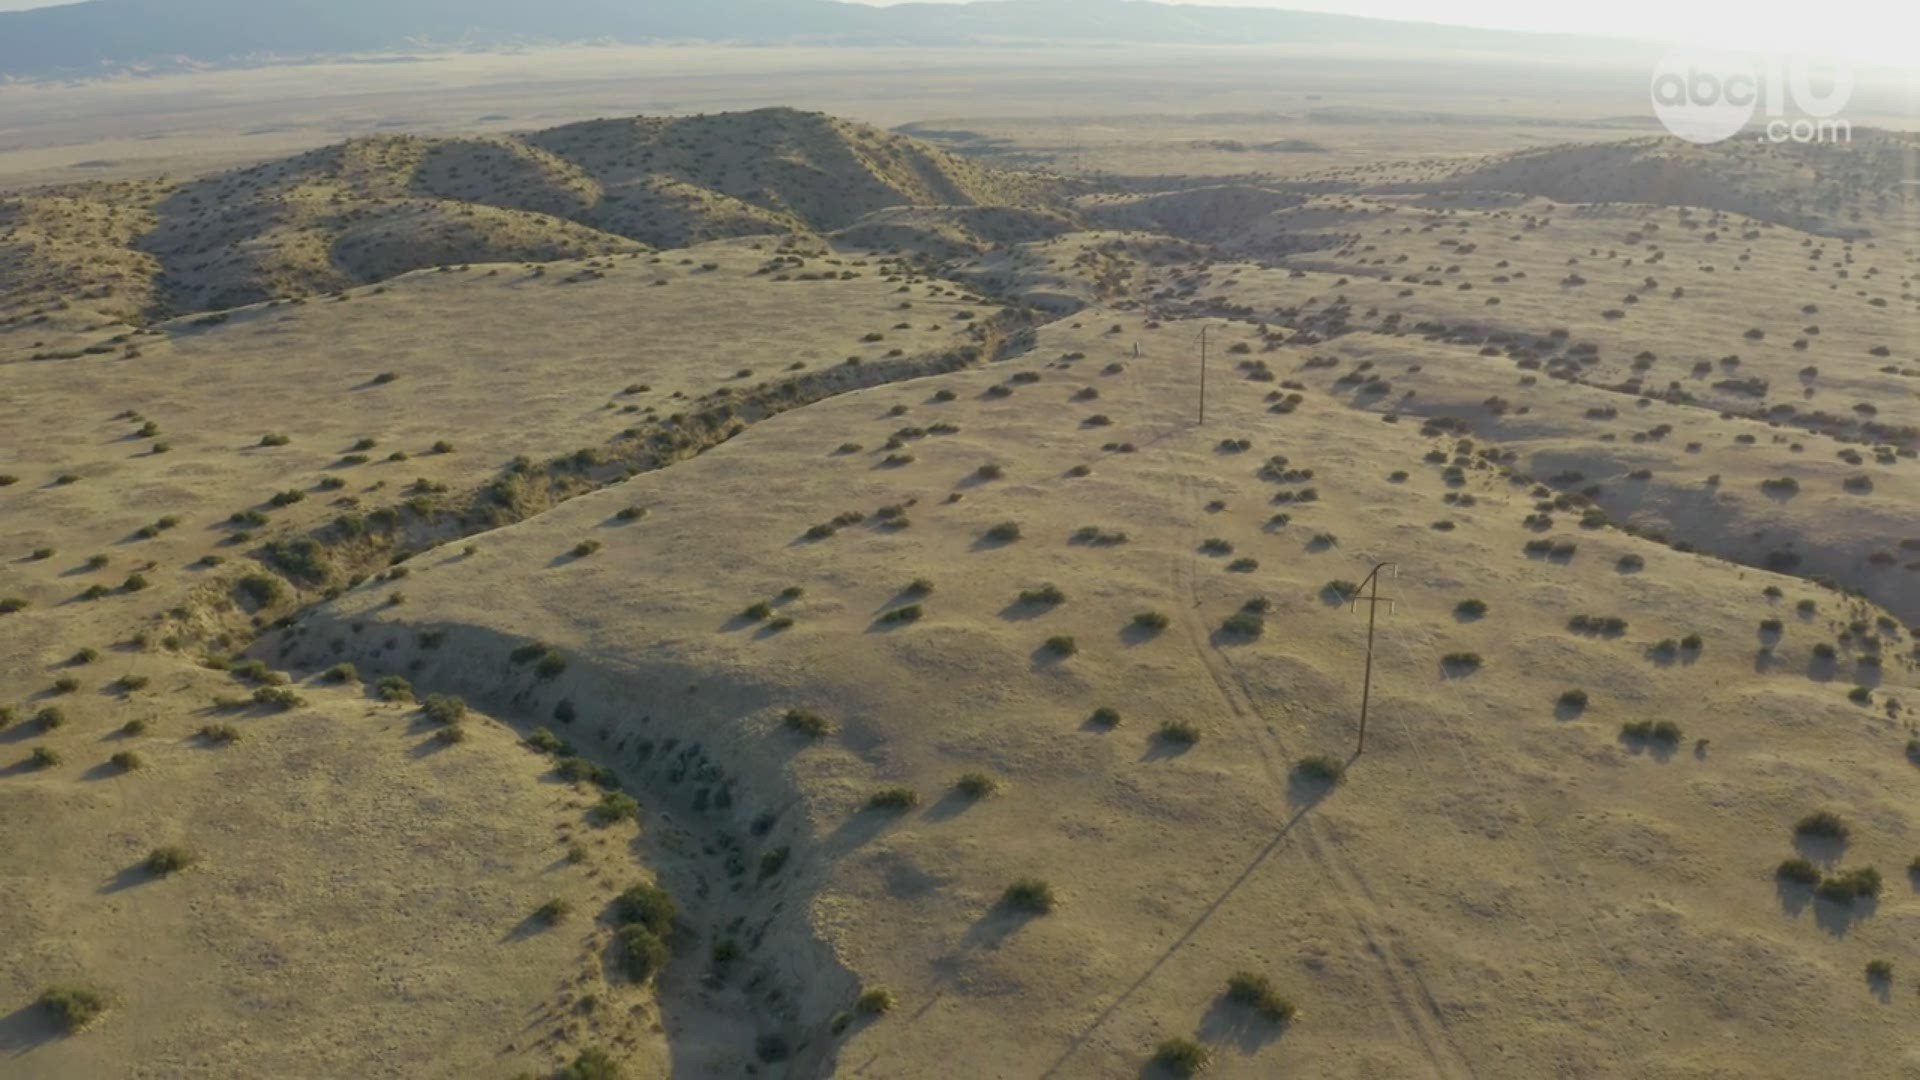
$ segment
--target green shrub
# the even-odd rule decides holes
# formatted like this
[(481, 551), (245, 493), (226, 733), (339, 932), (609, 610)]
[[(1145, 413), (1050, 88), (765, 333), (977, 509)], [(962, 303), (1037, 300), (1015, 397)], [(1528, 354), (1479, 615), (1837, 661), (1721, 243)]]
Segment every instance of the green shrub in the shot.
[(69, 676), (57, 678), (52, 686), (52, 692), (58, 694), (70, 694), (76, 692), (80, 687), (79, 680)]
[(356, 666), (349, 662), (341, 662), (328, 669), (324, 676), (326, 681), (336, 683), (347, 683), (360, 681)]
[(410, 702), (414, 700), (414, 694), (410, 682), (404, 677), (394, 673), (380, 678), (376, 685), (376, 695), (380, 700), (390, 702)]
[(1172, 1076), (1183, 1078), (1191, 1077), (1208, 1069), (1213, 1061), (1212, 1051), (1201, 1043), (1187, 1037), (1174, 1037), (1162, 1041), (1156, 1048), (1152, 1062)]
[(809, 737), (817, 738), (826, 736), (834, 730), (830, 721), (816, 713), (799, 709), (791, 709), (784, 715), (783, 722), (786, 728)]
[(1226, 634), (1250, 638), (1259, 637), (1264, 631), (1264, 617), (1260, 613), (1243, 609), (1224, 620), (1221, 626), (1221, 631)]
[(1246, 971), (1239, 971), (1230, 976), (1228, 983), (1227, 998), (1235, 1003), (1253, 1008), (1266, 1018), (1276, 1022), (1290, 1021), (1296, 1014), (1296, 1007), (1278, 992), (1266, 976)]
[(1830, 811), (1815, 811), (1804, 816), (1796, 822), (1794, 830), (1797, 835), (1836, 841), (1845, 841), (1850, 833), (1850, 828), (1842, 818)]
[(911, 788), (902, 786), (896, 786), (874, 792), (869, 798), (866, 805), (868, 809), (877, 810), (903, 811), (917, 806), (920, 801), (918, 793)]
[(600, 541), (592, 539), (580, 541), (572, 550), (572, 555), (576, 558), (585, 558), (599, 551), (602, 546)]
[(1068, 657), (1074, 655), (1077, 651), (1077, 644), (1072, 636), (1065, 635), (1056, 635), (1047, 639), (1043, 646), (1048, 653), (1060, 657)]
[(305, 704), (305, 700), (290, 688), (278, 686), (260, 686), (252, 692), (252, 700), (255, 704), (282, 710), (298, 707)]
[(1135, 614), (1132, 619), (1132, 625), (1137, 628), (1150, 631), (1158, 631), (1163, 630), (1170, 625), (1170, 618), (1163, 613), (1156, 611), (1146, 611)]
[(677, 904), (666, 890), (656, 885), (641, 883), (630, 887), (621, 893), (614, 902), (614, 914), (617, 922), (623, 925), (639, 925), (662, 939), (671, 934), (679, 915)]
[(1860, 899), (1870, 899), (1879, 896), (1883, 886), (1881, 876), (1875, 868), (1869, 866), (1839, 872), (1825, 879), (1815, 890), (1817, 896), (1835, 903), (1850, 904)]
[(56, 1023), (66, 1032), (73, 1033), (83, 1030), (107, 1008), (105, 996), (90, 988), (75, 986), (54, 986), (43, 991), (37, 1000), (38, 1007), (52, 1015)]
[(1875, 959), (1868, 962), (1865, 967), (1865, 975), (1870, 981), (1883, 984), (1891, 981), (1893, 973), (1893, 966), (1891, 962), (1884, 959)]
[(1162, 724), (1157, 733), (1158, 737), (1165, 742), (1183, 746), (1192, 746), (1200, 740), (1202, 734), (1197, 727), (1187, 721), (1171, 720)]
[(771, 617), (772, 609), (769, 603), (763, 601), (754, 603), (743, 610), (740, 617), (749, 621), (761, 621)]
[(1675, 722), (1667, 720), (1656, 721), (1641, 720), (1624, 723), (1621, 729), (1621, 737), (1630, 741), (1660, 743), (1669, 746), (1677, 746), (1682, 737), (1682, 730)]
[(884, 1015), (892, 1010), (896, 1003), (895, 997), (891, 991), (880, 987), (874, 987), (863, 991), (857, 999), (855, 1005), (856, 1011), (871, 1016)]
[(33, 768), (44, 769), (56, 767), (64, 761), (63, 757), (58, 751), (46, 746), (36, 746), (30, 757), (30, 763)]
[(559, 754), (565, 749), (565, 744), (560, 740), (549, 730), (543, 727), (537, 729), (528, 736), (525, 741), (526, 745), (544, 753)]
[(623, 1072), (609, 1052), (599, 1046), (590, 1046), (581, 1050), (574, 1059), (557, 1074), (556, 1080), (619, 1080)]
[(453, 724), (464, 718), (469, 710), (463, 698), (451, 695), (429, 694), (420, 709), (427, 719), (440, 724)]
[(764, 880), (777, 874), (786, 864), (790, 856), (790, 849), (786, 847), (780, 847), (763, 852), (759, 865), (759, 878)]
[(1045, 914), (1051, 912), (1057, 904), (1057, 899), (1049, 884), (1039, 878), (1020, 878), (1008, 886), (1003, 894), (1003, 903), (1011, 909), (1032, 914)]
[(1559, 697), (1559, 704), (1566, 708), (1576, 710), (1585, 709), (1589, 703), (1589, 695), (1583, 689), (1570, 689), (1562, 693)]
[(147, 729), (147, 722), (139, 717), (127, 721), (121, 728), (122, 733), (129, 736), (136, 736), (144, 733)]
[(667, 946), (662, 939), (642, 924), (622, 925), (615, 933), (622, 969), (629, 979), (636, 983), (644, 984), (649, 981), (665, 966), (670, 954)]
[(1021, 528), (1017, 523), (1009, 521), (997, 524), (988, 529), (984, 535), (986, 540), (998, 543), (1006, 543), (1015, 541), (1021, 538)]
[(220, 724), (203, 726), (199, 731), (199, 735), (204, 741), (218, 745), (230, 744), (238, 741), (241, 737), (240, 732), (231, 725)]
[(1781, 880), (1810, 887), (1818, 884), (1822, 877), (1819, 867), (1809, 859), (1802, 857), (1792, 857), (1781, 862), (1776, 868), (1775, 875)]
[(547, 901), (536, 909), (533, 916), (538, 921), (549, 926), (556, 925), (565, 920), (572, 912), (572, 904), (564, 898), (555, 898)]
[(66, 718), (63, 710), (56, 706), (45, 706), (35, 714), (34, 720), (37, 726), (43, 731), (52, 731), (64, 725)]
[(121, 751), (113, 754), (110, 759), (111, 764), (123, 772), (136, 771), (143, 767), (144, 762), (137, 753), (130, 751)]
[(1345, 775), (1345, 765), (1336, 758), (1325, 755), (1313, 755), (1301, 759), (1296, 763), (1295, 773), (1305, 779), (1315, 782), (1337, 784), (1343, 780)]
[(1109, 728), (1117, 726), (1121, 723), (1121, 715), (1118, 710), (1110, 706), (1102, 706), (1094, 709), (1088, 720), (1095, 725)]
[(187, 849), (177, 846), (163, 846), (152, 851), (145, 860), (144, 867), (149, 874), (156, 876), (167, 876), (190, 867), (197, 861), (197, 856)]
[(1455, 608), (1456, 615), (1465, 618), (1481, 618), (1488, 612), (1488, 606), (1484, 601), (1477, 599), (1467, 599), (1459, 602)]
[(1447, 653), (1442, 659), (1443, 666), (1453, 672), (1466, 673), (1478, 670), (1483, 665), (1483, 660), (1477, 653), (1465, 652)]
[(1021, 591), (1019, 595), (1020, 602), (1025, 604), (1053, 606), (1064, 603), (1066, 599), (1064, 592), (1051, 583), (1042, 586)]
[(999, 783), (987, 774), (975, 771), (963, 774), (956, 782), (955, 787), (962, 795), (974, 799), (985, 798), (997, 792)]
[(590, 815), (598, 825), (610, 825), (620, 821), (637, 819), (639, 815), (638, 802), (624, 792), (610, 791), (603, 794), (599, 802), (590, 810)]
[(924, 578), (916, 578), (907, 585), (903, 592), (907, 596), (924, 597), (931, 594), (935, 587), (931, 580)]

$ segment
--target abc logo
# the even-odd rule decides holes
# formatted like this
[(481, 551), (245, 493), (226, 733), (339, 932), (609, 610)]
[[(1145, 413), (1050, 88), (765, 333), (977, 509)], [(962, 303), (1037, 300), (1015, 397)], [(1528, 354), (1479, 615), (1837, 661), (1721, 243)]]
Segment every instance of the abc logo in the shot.
[(1717, 143), (1741, 131), (1753, 117), (1764, 90), (1750, 61), (1736, 55), (1697, 50), (1674, 50), (1664, 55), (1654, 70), (1651, 85), (1652, 108), (1660, 121), (1672, 134), (1698, 144)]

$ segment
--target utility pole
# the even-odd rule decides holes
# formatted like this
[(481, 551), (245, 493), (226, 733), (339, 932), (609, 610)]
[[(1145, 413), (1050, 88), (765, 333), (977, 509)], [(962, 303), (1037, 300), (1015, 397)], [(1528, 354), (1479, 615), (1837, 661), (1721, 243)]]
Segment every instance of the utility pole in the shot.
[(1379, 597), (1377, 590), (1379, 577), (1383, 570), (1391, 569), (1397, 578), (1397, 565), (1389, 561), (1377, 564), (1356, 592), (1350, 606), (1350, 610), (1357, 610), (1357, 604), (1365, 600), (1369, 605), (1369, 616), (1362, 703), (1360, 712), (1358, 744), (1356, 750), (1356, 758), (1364, 752), (1366, 729), (1369, 709), (1374, 647), (1375, 625), (1378, 604), (1384, 602), (1389, 604), (1391, 614), (1395, 603), (1394, 599)]
[(1200, 426), (1204, 426), (1205, 415), (1207, 369), (1207, 332), (1209, 328), (1203, 325), (1200, 337), (1200, 376), (1198, 421)]

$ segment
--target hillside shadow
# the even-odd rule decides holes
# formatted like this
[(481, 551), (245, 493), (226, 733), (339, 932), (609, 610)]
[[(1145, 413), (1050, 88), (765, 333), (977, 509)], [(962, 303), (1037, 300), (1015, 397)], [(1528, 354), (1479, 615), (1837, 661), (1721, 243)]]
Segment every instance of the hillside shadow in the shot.
[(1836, 865), (1848, 847), (1848, 840), (1796, 833), (1793, 840), (1794, 850), (1802, 856), (1830, 869)]
[(1783, 878), (1776, 878), (1776, 896), (1782, 911), (1787, 916), (1797, 918), (1813, 901), (1813, 887)]
[(1211, 1044), (1229, 1044), (1251, 1055), (1286, 1033), (1287, 1023), (1264, 1018), (1256, 1009), (1235, 1002), (1223, 994), (1216, 998), (1202, 1019), (1197, 1034), (1200, 1041)]
[(1855, 924), (1869, 918), (1877, 908), (1877, 901), (1870, 898), (1858, 898), (1850, 903), (1837, 903), (1815, 897), (1813, 902), (1814, 920), (1818, 927), (1834, 937), (1845, 937)]
[(954, 788), (927, 807), (920, 816), (923, 820), (934, 823), (948, 821), (961, 815), (982, 800)]
[(159, 877), (148, 870), (144, 858), (118, 871), (99, 886), (96, 891), (99, 895), (111, 895), (159, 880)]
[(63, 1037), (65, 1033), (49, 1011), (36, 1003), (23, 1006), (0, 1018), (0, 1055), (19, 1056)]

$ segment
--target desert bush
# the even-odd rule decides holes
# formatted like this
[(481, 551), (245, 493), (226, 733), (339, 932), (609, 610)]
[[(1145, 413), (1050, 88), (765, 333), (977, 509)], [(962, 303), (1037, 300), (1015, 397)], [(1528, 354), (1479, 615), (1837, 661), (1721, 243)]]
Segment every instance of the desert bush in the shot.
[(1266, 976), (1244, 970), (1233, 973), (1228, 980), (1227, 998), (1235, 1003), (1253, 1008), (1267, 1019), (1277, 1022), (1290, 1021), (1296, 1014), (1296, 1007), (1278, 992)]
[(64, 758), (58, 751), (46, 746), (37, 746), (30, 756), (30, 765), (36, 769), (44, 769), (56, 767), (62, 763)]
[(1077, 644), (1074, 638), (1068, 635), (1055, 635), (1047, 639), (1043, 646), (1046, 651), (1053, 655), (1060, 657), (1068, 657), (1074, 655), (1077, 651)]
[(1468, 673), (1478, 670), (1483, 664), (1483, 659), (1479, 654), (1468, 652), (1456, 652), (1447, 654), (1442, 659), (1442, 665), (1450, 671), (1461, 673)]
[(1585, 709), (1589, 703), (1589, 696), (1586, 691), (1579, 689), (1570, 689), (1562, 693), (1558, 700), (1560, 705), (1569, 709)]
[(1233, 553), (1233, 545), (1227, 540), (1220, 538), (1208, 538), (1201, 543), (1200, 550), (1205, 554), (1222, 556)]
[(1118, 710), (1110, 706), (1102, 706), (1094, 709), (1089, 718), (1090, 722), (1098, 726), (1110, 728), (1117, 726), (1121, 723), (1121, 715)]
[(1005, 906), (1013, 910), (1033, 914), (1045, 914), (1051, 912), (1057, 904), (1057, 897), (1047, 882), (1037, 878), (1028, 877), (1017, 879), (1005, 889), (1002, 899)]
[(123, 772), (129, 772), (138, 770), (144, 765), (143, 761), (138, 754), (132, 751), (121, 751), (113, 754), (110, 758), (110, 764)]
[[(143, 719), (135, 718), (127, 721), (120, 729), (122, 733), (128, 736), (136, 736), (145, 733), (149, 724)], [(1, 728), (5, 724), (0, 724)]]
[(742, 611), (740, 617), (748, 621), (762, 621), (772, 616), (772, 609), (769, 603), (762, 601), (750, 605)]
[(1051, 583), (1021, 591), (1018, 597), (1021, 603), (1026, 604), (1051, 606), (1065, 603), (1066, 597), (1062, 590)]
[(917, 604), (910, 604), (886, 611), (878, 618), (882, 623), (893, 624), (907, 623), (919, 620), (924, 614), (922, 606)]
[(783, 720), (784, 726), (788, 729), (813, 738), (822, 737), (831, 733), (834, 728), (830, 721), (816, 713), (799, 709), (790, 709), (785, 715)]
[(1132, 620), (1132, 625), (1140, 629), (1154, 631), (1165, 630), (1170, 624), (1170, 618), (1163, 613), (1156, 611), (1148, 611), (1135, 614)]
[(598, 825), (610, 825), (619, 821), (637, 819), (639, 815), (639, 807), (637, 801), (625, 793), (616, 791), (608, 791), (603, 794), (600, 800), (590, 811), (590, 816)]
[(1621, 737), (1629, 741), (1662, 743), (1668, 746), (1676, 746), (1682, 738), (1682, 730), (1675, 722), (1667, 720), (1656, 721), (1646, 720), (1637, 720), (1622, 724)]
[(1157, 733), (1158, 737), (1163, 741), (1182, 746), (1190, 746), (1196, 744), (1201, 738), (1201, 731), (1190, 722), (1182, 720), (1169, 720), (1162, 724)]
[(620, 927), (615, 933), (622, 969), (630, 980), (641, 985), (647, 982), (668, 962), (670, 954), (668, 947), (660, 937), (643, 925), (629, 924)]
[(535, 730), (525, 740), (526, 745), (538, 751), (551, 754), (559, 754), (565, 751), (565, 744), (547, 728), (542, 727)]
[(1213, 1061), (1213, 1054), (1209, 1048), (1193, 1039), (1184, 1037), (1174, 1037), (1162, 1041), (1156, 1048), (1152, 1062), (1171, 1076), (1183, 1078), (1191, 1077), (1210, 1068)]
[(50, 689), (56, 694), (70, 694), (76, 692), (80, 687), (79, 680), (69, 676), (57, 678)]
[(1893, 973), (1893, 966), (1891, 962), (1884, 959), (1875, 959), (1868, 962), (1865, 966), (1865, 974), (1870, 981), (1883, 984), (1891, 981)]
[(356, 667), (350, 662), (341, 662), (328, 669), (323, 677), (327, 682), (339, 683), (356, 682), (360, 680)]
[(1459, 602), (1455, 608), (1456, 615), (1466, 618), (1481, 618), (1488, 612), (1488, 606), (1485, 602), (1478, 599), (1467, 599)]
[(1295, 764), (1295, 773), (1308, 781), (1337, 784), (1344, 779), (1345, 765), (1336, 758), (1326, 755), (1313, 755), (1301, 759)]
[(903, 811), (917, 806), (920, 800), (918, 794), (912, 788), (901, 786), (882, 789), (873, 793), (866, 802), (867, 809), (878, 810)]
[(375, 687), (376, 695), (380, 700), (390, 702), (410, 702), (415, 699), (411, 683), (404, 677), (397, 674), (390, 674), (380, 678)]
[(34, 721), (41, 731), (52, 731), (64, 725), (66, 717), (63, 711), (59, 707), (50, 705), (42, 708), (35, 714)]
[(864, 990), (855, 1003), (856, 1010), (864, 1014), (872, 1016), (884, 1015), (892, 1010), (896, 1004), (894, 994), (885, 988), (875, 987)]
[(1021, 539), (1021, 529), (1017, 523), (1009, 521), (997, 524), (988, 529), (984, 535), (985, 539), (998, 543), (1007, 543)]
[(144, 675), (132, 674), (126, 674), (117, 679), (115, 684), (122, 692), (131, 693), (144, 689), (150, 684), (150, 678)]
[(927, 578), (916, 578), (903, 589), (903, 593), (910, 596), (923, 597), (931, 594), (934, 590), (934, 583)]
[(144, 868), (150, 874), (156, 876), (167, 876), (190, 867), (197, 861), (196, 855), (187, 849), (177, 846), (164, 846), (152, 850), (144, 862)]
[(107, 1004), (105, 996), (91, 988), (67, 985), (49, 987), (40, 994), (36, 1003), (42, 1010), (50, 1014), (61, 1028), (68, 1033), (80, 1032), (105, 1011)]
[(1850, 836), (1850, 828), (1840, 816), (1830, 811), (1816, 811), (1805, 815), (1796, 822), (1794, 829), (1795, 835), (1835, 841), (1844, 841)]
[(977, 771), (963, 774), (956, 782), (955, 789), (967, 798), (978, 799), (987, 797), (998, 791), (998, 783), (988, 775)]
[(1819, 867), (1809, 859), (1796, 856), (1782, 861), (1776, 868), (1775, 876), (1781, 880), (1809, 887), (1817, 885), (1822, 877)]
[(603, 545), (597, 540), (590, 539), (579, 542), (572, 550), (572, 555), (576, 558), (585, 558), (599, 551)]
[(466, 702), (458, 696), (437, 694), (430, 694), (422, 705), (421, 712), (431, 721), (442, 724), (453, 724), (464, 718), (468, 710)]
[(1875, 867), (1867, 866), (1841, 871), (1823, 880), (1815, 890), (1817, 896), (1832, 902), (1842, 904), (1853, 904), (1856, 900), (1877, 898), (1882, 890), (1883, 884), (1881, 876)]

